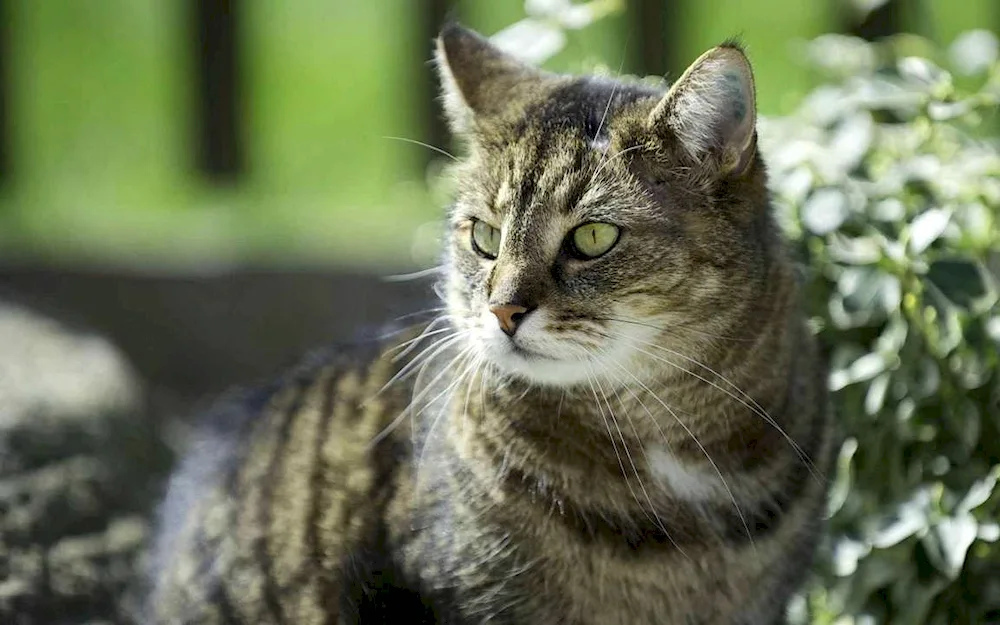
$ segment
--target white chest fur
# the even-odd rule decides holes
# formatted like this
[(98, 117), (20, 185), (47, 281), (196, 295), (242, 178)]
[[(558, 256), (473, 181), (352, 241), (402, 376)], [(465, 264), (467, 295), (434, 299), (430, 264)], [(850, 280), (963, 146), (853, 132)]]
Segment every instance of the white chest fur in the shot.
[(667, 489), (678, 498), (696, 502), (704, 502), (717, 499), (720, 495), (725, 496), (726, 492), (719, 475), (711, 464), (700, 466), (691, 466), (683, 463), (665, 447), (657, 445), (646, 448), (646, 456), (648, 460), (650, 473)]

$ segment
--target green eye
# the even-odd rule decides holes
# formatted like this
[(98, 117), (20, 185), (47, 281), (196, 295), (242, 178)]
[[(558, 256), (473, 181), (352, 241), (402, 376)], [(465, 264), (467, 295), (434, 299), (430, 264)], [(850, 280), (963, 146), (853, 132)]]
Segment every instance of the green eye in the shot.
[(490, 259), (495, 259), (499, 253), (501, 234), (500, 230), (482, 221), (477, 220), (473, 222), (472, 233), (472, 239), (473, 247), (480, 255)]
[(591, 259), (601, 256), (610, 250), (618, 241), (620, 234), (620, 230), (617, 226), (606, 223), (589, 223), (578, 227), (572, 233), (572, 248), (580, 258)]

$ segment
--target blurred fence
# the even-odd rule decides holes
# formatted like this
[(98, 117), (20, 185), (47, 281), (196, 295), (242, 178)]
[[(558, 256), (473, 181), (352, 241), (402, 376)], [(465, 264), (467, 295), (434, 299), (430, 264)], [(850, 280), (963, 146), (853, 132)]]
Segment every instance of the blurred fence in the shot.
[[(180, 46), (192, 61), (183, 65), (181, 83), (190, 84), (188, 160), (203, 178), (228, 184), (246, 175), (247, 162), (246, 145), (254, 141), (247, 119), (249, 90), (247, 78), (259, 70), (246, 47), (258, 45), (245, 17), (252, 13), (268, 13), (266, 0), (177, 0), (156, 12), (184, 14), (157, 27), (170, 30), (168, 37), (185, 42)], [(690, 59), (693, 27), (709, 18), (738, 27), (741, 21), (756, 22), (755, 11), (782, 23), (784, 5), (795, 14), (797, 1), (731, 2), (702, 3), (697, 0), (628, 0), (624, 17), (607, 25), (613, 36), (631, 48), (623, 62), (624, 69), (635, 73), (676, 75)], [(414, 0), (405, 7), (396, 0), (382, 0), (382, 20), (405, 23), (407, 47), (394, 49), (396, 65), (418, 77), (410, 86), (407, 104), (417, 110), (410, 122), (410, 137), (438, 146), (448, 143), (432, 97), (436, 87), (428, 59), (431, 40), (444, 19), (455, 18), (484, 27), (518, 16), (521, 2), (495, 3), (505, 8), (487, 8), (488, 3), (469, 0)], [(814, 4), (811, 29), (835, 32), (848, 32), (871, 40), (906, 31), (937, 39), (949, 35), (956, 13), (966, 17), (964, 27), (1000, 26), (1000, 4), (986, 0), (974, 0), (959, 5), (948, 0), (890, 0), (879, 3), (826, 0)], [(21, 111), (10, 103), (20, 101), (13, 92), (11, 60), (36, 50), (27, 38), (39, 32), (19, 22), (28, 21), (35, 0), (0, 0), (0, 184), (17, 185), (21, 156), (12, 130), (22, 125)], [(119, 26), (126, 27), (126, 16), (104, 11), (102, 23), (80, 23), (79, 28), (102, 27), (111, 37)], [(766, 64), (770, 58), (787, 56), (787, 49), (771, 46), (753, 50), (757, 60)], [(81, 69), (94, 75), (82, 78), (100, 82), (108, 77), (101, 70), (82, 62)], [(371, 30), (367, 45), (373, 47), (384, 45), (381, 28)], [(436, 155), (429, 151), (419, 153), (416, 165), (424, 165)], [(88, 50), (74, 50), (70, 42), (63, 52), (87, 58)], [(867, 12), (852, 8), (863, 4), (877, 7)], [(54, 0), (45, 4), (55, 7), (73, 0)], [(343, 0), (329, 0), (331, 4), (348, 4)], [(31, 67), (22, 60), (20, 72)], [(337, 97), (359, 97), (345, 92)], [(780, 36), (790, 34), (787, 24)]]

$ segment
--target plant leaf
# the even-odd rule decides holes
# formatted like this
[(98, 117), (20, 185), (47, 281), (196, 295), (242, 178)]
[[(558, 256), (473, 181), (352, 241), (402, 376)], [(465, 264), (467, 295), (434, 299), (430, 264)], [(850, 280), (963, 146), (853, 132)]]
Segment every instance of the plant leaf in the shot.
[(956, 578), (964, 565), (966, 553), (976, 539), (978, 532), (978, 523), (972, 515), (966, 513), (952, 518), (946, 518), (937, 523), (928, 534), (924, 536), (923, 541), (931, 560), (939, 570), (950, 578)]
[(932, 208), (918, 215), (910, 225), (910, 237), (909, 246), (911, 251), (917, 254), (921, 253), (943, 234), (950, 221), (951, 211), (946, 209)]
[(962, 307), (968, 307), (976, 300), (987, 294), (988, 290), (983, 274), (977, 265), (967, 260), (959, 258), (938, 259), (932, 263), (926, 277), (952, 302)]
[(849, 214), (849, 209), (847, 199), (841, 191), (831, 188), (825, 188), (814, 191), (802, 208), (802, 220), (805, 227), (816, 235), (825, 235), (838, 229), (846, 220)]

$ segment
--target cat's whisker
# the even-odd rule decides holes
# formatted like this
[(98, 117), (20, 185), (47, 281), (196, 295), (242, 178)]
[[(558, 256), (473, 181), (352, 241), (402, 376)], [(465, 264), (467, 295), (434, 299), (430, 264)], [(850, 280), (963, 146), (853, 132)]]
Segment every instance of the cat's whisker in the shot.
[[(455, 362), (470, 352), (473, 346), (467, 346), (454, 355), (449, 363), (443, 367), (431, 381), (427, 383), (425, 388), (418, 391), (414, 390), (415, 394), (410, 403), (409, 407), (416, 405), (431, 391), (440, 378), (444, 376)], [(446, 349), (448, 349), (464, 337), (458, 336), (448, 340), (452, 342), (440, 348), (431, 356), (427, 358), (419, 368), (417, 375), (417, 381), (414, 386), (418, 385), (420, 375), (422, 375), (431, 361)]]
[(703, 363), (676, 350), (650, 342), (632, 339), (636, 341), (644, 344), (651, 348), (660, 350), (672, 355), (701, 368), (706, 371), (714, 375), (720, 380), (725, 383), (749, 403), (752, 407), (761, 412), (765, 418), (770, 420), (771, 418), (755, 399), (730, 380), (725, 376), (711, 367)]
[[(626, 404), (616, 388), (612, 387), (611, 390), (623, 411), (635, 438), (641, 442), (642, 439), (628, 410)], [(652, 416), (648, 409), (638, 397), (633, 394), (640, 405), (647, 413), (653, 421), (656, 426), (669, 449), (669, 443), (665, 434), (660, 427), (658, 422)], [(645, 445), (641, 445), (640, 450), (647, 467), (651, 465), (646, 449)], [(619, 385), (631, 391), (631, 389), (623, 384), (621, 378), (615, 378), (615, 382)]]
[[(622, 383), (623, 379), (615, 377), (615, 381), (626, 390), (641, 407), (658, 432), (662, 441), (668, 452), (673, 453), (669, 438), (663, 430), (661, 425), (647, 405), (637, 393), (633, 390), (631, 386)], [(634, 424), (629, 416), (630, 423), (637, 439), (640, 438)], [(641, 449), (648, 466), (650, 462), (646, 453), (645, 446)], [(624, 407), (624, 403), (615, 389), (615, 394), (618, 399), (620, 404)]]
[[(414, 483), (418, 490), (428, 447), (432, 445), (433, 435), (438, 423), (449, 414), (447, 407), (452, 401), (454, 391), (460, 386), (466, 375), (468, 368), (461, 372), (441, 391), (427, 402), (415, 413), (411, 414), (411, 419), (415, 421), (427, 410), (447, 394), (448, 398), (443, 401), (445, 408), (439, 411), (437, 415), (433, 418), (429, 427), (422, 437), (422, 443), (419, 456), (414, 466)], [(452, 360), (442, 371), (450, 370), (456, 363), (460, 366), (465, 363), (470, 347), (455, 356)], [(428, 384), (428, 389), (433, 388), (440, 375), (435, 380)], [(410, 411), (416, 402), (416, 401), (410, 403)], [(414, 437), (418, 436), (414, 428)]]
[(657, 429), (662, 441), (668, 452), (673, 453), (672, 447), (670, 443), (669, 438), (663, 430), (661, 425), (652, 413), (650, 409), (637, 393), (633, 390), (631, 386), (622, 384), (623, 388), (635, 399), (643, 409), (647, 416)]
[(676, 412), (666, 404), (663, 400), (635, 375), (623, 366), (618, 365), (631, 379), (662, 405), (673, 418), (692, 439), (712, 466), (728, 494), (739, 517), (752, 547), (756, 551), (756, 545), (745, 516), (737, 501), (734, 493), (718, 465), (691, 429), (679, 417)]
[[(389, 322), (390, 325), (394, 323), (432, 313), (438, 313), (447, 310), (447, 306), (435, 306), (397, 316)], [(388, 332), (382, 337), (387, 338), (399, 333), (399, 329), (391, 332)]]
[[(776, 430), (786, 440), (809, 471), (814, 479), (821, 482), (825, 479), (820, 473), (812, 459), (805, 451), (757, 401), (746, 392), (723, 375), (710, 367), (678, 351), (659, 345), (647, 343), (649, 347), (663, 351), (686, 361), (707, 371), (730, 386), (740, 397), (732, 393), (692, 371), (683, 367), (677, 368), (723, 392), (730, 397), (738, 401)], [(652, 354), (647, 355), (655, 358)]]
[(533, 388), (531, 385), (526, 385), (524, 390), (514, 401), (516, 404), (524, 400), (524, 399)]
[(441, 328), (434, 330), (431, 329), (443, 321), (448, 321), (447, 317), (441, 317), (434, 320), (428, 324), (419, 336), (413, 338), (395, 345), (392, 349), (387, 350), (386, 354), (392, 356), (392, 361), (397, 362), (403, 359), (410, 353), (419, 346), (420, 342), (438, 334), (455, 330), (450, 327)]
[[(592, 139), (596, 143), (599, 139), (612, 104), (618, 89), (617, 83), (612, 89), (607, 102), (603, 113), (601, 119)], [(602, 155), (601, 161), (608, 156), (606, 150)]]
[[(439, 337), (410, 359), (397, 373), (398, 378), (391, 379), (390, 383), (407, 379), (411, 376), (414, 368), (421, 364), (422, 360), (426, 358), (427, 352), (441, 346), (444, 341), (448, 341), (452, 344), (462, 337), (466, 337), (470, 334), (470, 330), (461, 330), (450, 326), (444, 329), (453, 331), (445, 336)], [(398, 354), (391, 359), (394, 363), (404, 359), (407, 353), (422, 344), (418, 342), (405, 350), (404, 353)], [(436, 356), (436, 352), (430, 355), (431, 357)]]
[[(655, 360), (671, 366), (678, 370), (704, 382), (735, 400), (761, 418), (769, 425), (777, 430), (791, 446), (799, 458), (806, 466), (813, 478), (822, 483), (824, 477), (819, 475), (814, 463), (797, 442), (751, 397), (736, 385), (710, 367), (680, 353), (665, 347), (622, 334), (613, 333), (619, 338), (631, 342), (636, 350)], [(742, 397), (693, 371), (657, 355), (641, 349), (640, 345), (661, 350), (683, 359), (713, 374), (740, 393)]]
[(614, 437), (611, 431), (610, 424), (605, 414), (604, 409), (598, 396), (594, 381), (592, 370), (588, 375), (588, 382), (599, 413), (605, 425), (606, 431), (618, 461), (623, 478), (636, 503), (640, 503), (636, 494), (629, 481), (628, 476)]
[[(457, 375), (453, 381), (415, 413), (412, 415), (412, 419), (416, 419), (445, 395), (449, 393), (449, 397), (444, 403), (449, 404), (452, 398), (451, 394), (462, 384), (469, 372), (476, 363), (474, 356), (471, 363)], [(432, 421), (430, 426), (423, 438), (422, 446), (419, 457), (415, 465), (415, 482), (418, 487), (427, 450), (432, 445), (433, 433), (438, 423), (450, 413), (446, 408), (441, 410)], [(456, 363), (465, 364), (474, 348), (470, 346), (462, 350), (428, 385), (427, 389), (433, 388), (442, 375), (453, 367)], [(410, 405), (411, 407), (417, 402), (416, 398)]]
[(430, 320), (423, 320), (401, 327), (393, 327), (391, 326), (405, 319), (447, 310), (443, 307), (431, 308), (400, 316), (389, 322), (389, 329), (377, 335), (378, 340), (391, 342), (397, 337), (408, 333), (413, 329), (423, 326), (418, 335), (397, 345), (388, 348), (385, 354), (389, 355), (399, 351), (401, 347), (419, 342), (427, 331), (444, 321), (452, 319), (450, 314), (440, 314)]
[(486, 416), (486, 394), (485, 392), (486, 388), (485, 383), (486, 377), (486, 373), (490, 368), (489, 364), (484, 364), (483, 369), (483, 373), (480, 377), (480, 410), (484, 419)]
[[(593, 138), (595, 142), (599, 140), (602, 131), (609, 114), (611, 106), (618, 91), (620, 83), (616, 83), (612, 88), (599, 124)], [(624, 66), (627, 49), (627, 39), (625, 46), (617, 73), (620, 74)], [(600, 171), (600, 165), (607, 156), (606, 150), (602, 155), (601, 161), (598, 168)], [(595, 179), (592, 176), (591, 182)]]
[[(621, 442), (627, 458), (634, 474), (639, 487), (649, 507), (649, 513), (645, 515), (652, 522), (673, 542), (668, 531), (659, 516), (644, 483), (630, 451), (606, 393), (599, 380), (595, 378), (594, 382), (603, 397), (609, 415)], [(626, 410), (625, 414), (628, 419), (637, 441), (641, 441), (641, 437)], [(648, 466), (649, 461), (645, 454), (644, 446), (639, 445)], [(674, 545), (687, 558), (687, 554), (675, 542)], [(635, 498), (641, 510), (643, 505)], [(621, 406), (625, 407), (615, 392)]]
[(469, 404), (471, 393), (473, 386), (472, 382), (474, 381), (477, 375), (481, 377), (481, 372), (483, 360), (482, 355), (474, 355), (473, 360), (474, 368), (469, 378), (469, 384), (467, 384), (466, 393), (462, 415), (462, 423), (461, 425), (463, 436), (467, 430)]
[[(660, 519), (639, 474), (626, 442), (612, 410), (608, 398), (589, 365), (588, 366), (588, 380), (608, 435), (611, 441), (626, 485), (639, 508), (664, 534), (672, 544), (683, 556), (690, 557), (673, 538)], [(608, 421), (596, 389), (600, 388), (611, 419), (614, 423), (623, 447), (639, 486), (649, 506), (648, 512), (644, 508), (631, 484)]]
[(445, 269), (445, 265), (439, 265), (408, 273), (402, 274), (391, 274), (380, 278), (385, 282), (403, 282), (415, 280), (437, 275), (444, 273)]
[(612, 156), (603, 160), (590, 178), (591, 184), (597, 179), (598, 174), (612, 162), (623, 155), (635, 150), (645, 147), (641, 145), (634, 145), (620, 150)]
[(684, 333), (696, 334), (708, 338), (727, 341), (748, 342), (752, 342), (757, 339), (752, 338), (721, 335), (706, 332), (692, 328), (687, 325), (682, 325), (671, 327), (657, 325), (637, 320), (620, 317), (605, 317), (594, 317), (594, 319), (605, 321), (613, 321), (645, 327), (683, 338)]
[[(387, 389), (397, 382), (407, 379), (417, 367), (421, 366), (424, 362), (434, 358), (441, 352), (460, 340), (465, 335), (460, 331), (456, 331), (451, 334), (439, 338), (426, 347), (396, 372), (374, 396), (377, 397)], [(395, 358), (392, 362), (396, 362)]]
[(424, 142), (417, 140), (403, 137), (393, 136), (382, 136), (383, 139), (399, 141), (416, 145), (423, 147), (447, 157), (453, 161), (458, 162), (459, 160), (456, 156), (445, 150)]
[[(373, 448), (400, 425), (410, 412), (411, 407), (423, 397), (429, 390), (425, 389), (414, 397), (408, 405), (377, 434), (369, 441), (369, 448)], [(460, 332), (455, 335), (440, 339), (426, 349), (406, 366), (414, 365), (421, 356), (434, 347), (439, 346), (434, 352), (425, 358), (417, 370), (423, 371), (432, 360), (464, 337)], [(405, 367), (394, 376), (376, 393), (361, 405), (377, 397), (398, 380), (407, 377), (404, 373)], [(443, 368), (431, 383), (431, 386), (447, 372), (451, 363)]]

